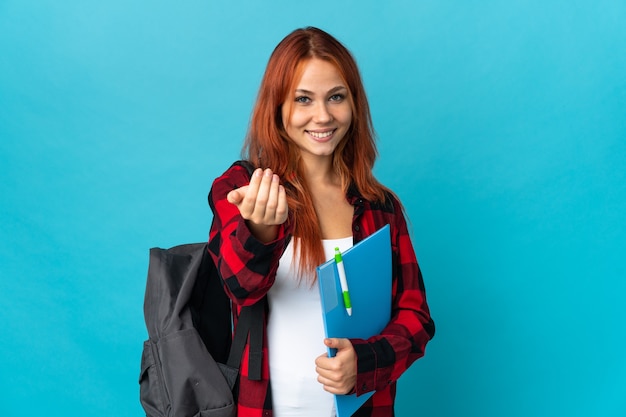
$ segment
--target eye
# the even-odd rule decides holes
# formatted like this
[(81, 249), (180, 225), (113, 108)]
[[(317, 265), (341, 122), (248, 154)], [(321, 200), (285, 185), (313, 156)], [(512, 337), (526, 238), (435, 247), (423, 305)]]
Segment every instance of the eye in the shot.
[(341, 102), (345, 99), (345, 95), (343, 94), (335, 94), (329, 97), (329, 101), (334, 102)]
[(309, 97), (305, 96), (298, 96), (295, 98), (295, 102), (303, 104), (306, 104), (310, 102), (311, 100)]

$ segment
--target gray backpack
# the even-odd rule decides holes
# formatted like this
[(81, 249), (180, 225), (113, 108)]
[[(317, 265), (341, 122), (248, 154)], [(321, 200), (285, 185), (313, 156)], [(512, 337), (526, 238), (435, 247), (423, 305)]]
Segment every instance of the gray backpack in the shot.
[(261, 375), (262, 323), (266, 299), (242, 310), (231, 346), (231, 312), (230, 301), (224, 291), (220, 277), (208, 252), (206, 242), (176, 246), (170, 249), (150, 248), (150, 258), (144, 304), (144, 315), (149, 337), (144, 343), (141, 361), (140, 386), (140, 401), (148, 417), (236, 417), (235, 388), (242, 354), (246, 341), (250, 335), (250, 363), (251, 375)]

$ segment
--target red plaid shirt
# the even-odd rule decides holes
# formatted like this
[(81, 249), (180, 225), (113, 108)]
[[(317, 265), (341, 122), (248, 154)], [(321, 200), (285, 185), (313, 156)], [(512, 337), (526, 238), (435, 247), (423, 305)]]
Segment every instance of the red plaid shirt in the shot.
[[(397, 380), (413, 362), (424, 355), (426, 344), (434, 336), (434, 323), (431, 318), (426, 300), (424, 285), (399, 202), (393, 196), (386, 205), (370, 202), (361, 197), (355, 189), (348, 191), (347, 199), (355, 207), (352, 230), (355, 244), (387, 224), (391, 226), (393, 276), (392, 295), (392, 318), (381, 334), (367, 340), (351, 339), (357, 356), (357, 380), (355, 388), (357, 395), (374, 390), (375, 394), (358, 410), (355, 416), (389, 417), (394, 415), (394, 404)], [(245, 168), (235, 165), (214, 181), (209, 198), (209, 203), (214, 214), (209, 239), (209, 251), (225, 283), (225, 287), (236, 308), (234, 312), (235, 323), (241, 306), (250, 305), (264, 297), (274, 282), (279, 260), (291, 236), (290, 220), (281, 226), (276, 240), (265, 245), (252, 236), (237, 208), (226, 200), (227, 193), (249, 183), (249, 174)], [(247, 345), (241, 362), (238, 402), (238, 417), (272, 417), (272, 405), (268, 359), (267, 337), (264, 333), (262, 376), (260, 381), (248, 380), (248, 349)]]

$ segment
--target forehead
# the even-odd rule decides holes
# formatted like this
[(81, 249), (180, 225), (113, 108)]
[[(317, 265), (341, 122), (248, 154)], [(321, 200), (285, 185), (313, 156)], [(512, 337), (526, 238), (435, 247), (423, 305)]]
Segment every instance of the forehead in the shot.
[(345, 88), (345, 83), (338, 69), (333, 63), (316, 58), (312, 58), (304, 62), (302, 68), (300, 77), (295, 83), (295, 90), (305, 90), (313, 92), (324, 92), (340, 86)]

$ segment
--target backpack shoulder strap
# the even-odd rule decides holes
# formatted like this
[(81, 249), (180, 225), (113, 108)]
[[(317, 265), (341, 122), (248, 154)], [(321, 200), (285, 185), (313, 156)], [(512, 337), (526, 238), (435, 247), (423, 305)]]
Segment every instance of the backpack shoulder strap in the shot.
[(248, 378), (251, 380), (261, 380), (262, 367), (263, 331), (263, 320), (268, 298), (264, 298), (251, 306), (243, 307), (239, 316), (227, 364), (230, 367), (239, 369), (242, 356), (248, 336), (250, 341), (248, 371)]

